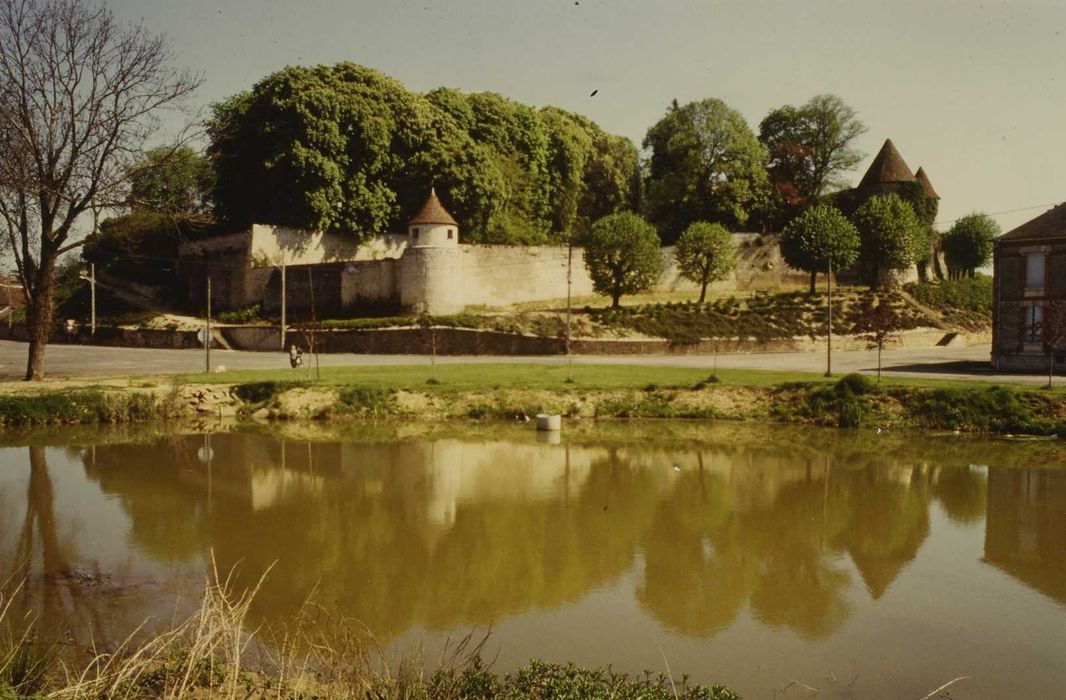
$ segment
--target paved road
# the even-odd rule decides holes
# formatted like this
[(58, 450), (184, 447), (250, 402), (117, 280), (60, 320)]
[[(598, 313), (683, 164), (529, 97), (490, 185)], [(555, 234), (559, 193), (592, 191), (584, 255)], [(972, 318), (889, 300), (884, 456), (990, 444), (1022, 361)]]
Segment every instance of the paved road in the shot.
[[(46, 354), (46, 369), (49, 377), (108, 377), (201, 372), (204, 367), (204, 353), (200, 350), (169, 350), (62, 345), (49, 345)], [(883, 361), (885, 371), (895, 375), (955, 378), (1037, 384), (1045, 382), (1047, 378), (1036, 375), (993, 374), (988, 365), (988, 349), (984, 347), (938, 347), (885, 350)], [(796, 353), (754, 353), (719, 355), (718, 368), (732, 368), (811, 372), (824, 372), (825, 356), (820, 352)], [(715, 358), (704, 355), (670, 355), (628, 356), (586, 356), (574, 358), (575, 363), (711, 368)], [(287, 367), (287, 355), (282, 352), (271, 353), (212, 350), (212, 363), (231, 369), (266, 369)], [(321, 366), (429, 364), (429, 356), (336, 354), (320, 356)], [(23, 376), (26, 358), (26, 344), (0, 340), (0, 380), (16, 380)], [(876, 362), (874, 353), (864, 351), (839, 351), (834, 354), (834, 373), (875, 372)], [(518, 363), (563, 364), (563, 357), (462, 356), (435, 358), (438, 363)]]

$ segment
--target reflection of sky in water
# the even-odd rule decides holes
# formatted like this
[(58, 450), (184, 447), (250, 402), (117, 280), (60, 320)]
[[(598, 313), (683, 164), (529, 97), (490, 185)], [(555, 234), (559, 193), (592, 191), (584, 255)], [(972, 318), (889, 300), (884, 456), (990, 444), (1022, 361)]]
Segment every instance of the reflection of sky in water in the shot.
[[(975, 674), (985, 690), (1015, 688), (1022, 668), (1030, 696), (1066, 686), (1060, 661), (1066, 650), (1066, 473), (1014, 468), (1015, 461), (1031, 467), (1047, 454), (1006, 449), (1002, 443), (924, 441), (912, 436), (891, 442), (781, 429), (712, 428), (698, 441), (587, 437), (566, 445), (539, 444), (527, 433), (469, 439), (296, 442), (250, 433), (220, 435), (180, 437), (73, 450), (14, 448), (0, 450), (0, 563), (10, 569), (31, 522), (36, 595), (115, 628), (147, 614), (169, 612), (176, 591), (192, 600), (214, 556), (222, 572), (236, 566), (240, 583), (250, 585), (275, 565), (252, 614), (254, 624), (283, 622), (313, 589), (320, 603), (363, 621), (398, 648), (420, 645), (436, 648), (448, 636), (492, 623), (502, 663), (512, 666), (535, 656), (607, 665), (632, 671), (661, 667), (660, 644), (674, 671), (727, 682), (759, 697), (793, 677), (832, 693), (827, 677), (849, 682), (857, 673), (864, 696), (922, 695), (953, 676)], [(105, 579), (84, 587), (65, 576), (71, 572), (101, 572)], [(61, 575), (49, 583), (40, 578), (46, 560), (60, 562)]]

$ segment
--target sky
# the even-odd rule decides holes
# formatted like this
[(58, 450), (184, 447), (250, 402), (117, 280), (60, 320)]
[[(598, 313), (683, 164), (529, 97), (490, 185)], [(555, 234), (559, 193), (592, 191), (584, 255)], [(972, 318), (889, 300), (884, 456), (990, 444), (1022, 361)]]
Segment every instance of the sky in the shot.
[(589, 116), (607, 131), (627, 136), (638, 144), (674, 98), (682, 102), (715, 97), (741, 112), (755, 131), (768, 110), (787, 104), (800, 105), (815, 94), (834, 93), (854, 108), (869, 130), (856, 143), (867, 157), (850, 177), (856, 183), (885, 139), (891, 138), (913, 171), (923, 165), (941, 197), (939, 228), (946, 230), (953, 219), (974, 211), (990, 212), (1006, 232), (1066, 198), (1066, 0), (700, 0), (463, 0), (439, 1), (279, 0), (111, 0), (115, 13), (171, 38), (176, 65), (203, 73), (204, 82), (194, 101), (200, 108), (253, 86), (261, 78), (288, 65), (312, 65), (351, 61), (385, 72), (416, 92), (446, 86), (468, 91), (492, 91), (534, 106), (554, 105)]

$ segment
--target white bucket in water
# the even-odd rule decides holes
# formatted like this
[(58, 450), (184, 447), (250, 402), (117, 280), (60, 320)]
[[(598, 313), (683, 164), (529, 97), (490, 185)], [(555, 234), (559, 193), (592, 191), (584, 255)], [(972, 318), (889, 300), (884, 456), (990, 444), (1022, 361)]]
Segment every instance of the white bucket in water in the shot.
[(561, 430), (561, 416), (557, 414), (538, 414), (536, 417), (536, 427), (538, 431), (557, 431)]

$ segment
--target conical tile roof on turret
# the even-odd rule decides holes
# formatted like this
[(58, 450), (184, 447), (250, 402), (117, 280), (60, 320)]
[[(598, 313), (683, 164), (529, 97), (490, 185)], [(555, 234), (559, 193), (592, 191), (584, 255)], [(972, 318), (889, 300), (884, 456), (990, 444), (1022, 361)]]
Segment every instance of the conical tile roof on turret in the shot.
[(929, 178), (923, 167), (920, 167), (915, 174), (915, 178), (920, 184), (924, 194), (928, 197), (939, 199), (939, 196), (933, 187)]
[(874, 159), (859, 185), (859, 189), (888, 183), (907, 182), (913, 182), (915, 177), (890, 139), (886, 139), (884, 144)]
[(431, 188), (429, 196), (424, 204), (417, 214), (410, 220), (409, 225), (425, 225), (430, 224), (459, 226), (457, 222), (447, 211), (442, 205), (435, 192), (435, 188)]

